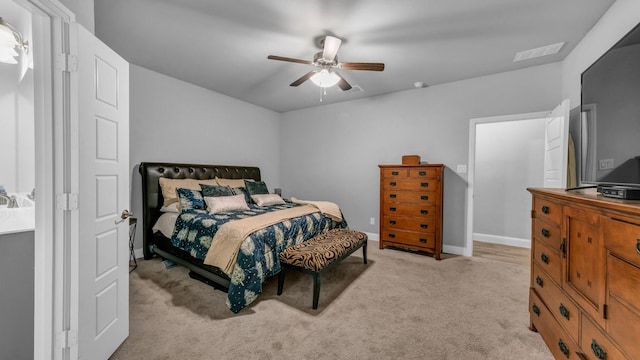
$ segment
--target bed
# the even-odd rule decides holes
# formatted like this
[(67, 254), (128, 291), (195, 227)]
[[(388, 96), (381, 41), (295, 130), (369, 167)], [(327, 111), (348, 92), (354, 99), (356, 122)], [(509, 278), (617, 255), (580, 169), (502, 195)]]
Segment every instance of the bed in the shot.
[[(191, 277), (227, 292), (227, 308), (236, 313), (252, 303), (262, 291), (262, 283), (280, 272), (279, 253), (285, 248), (307, 240), (320, 233), (333, 228), (348, 228), (343, 216), (339, 219), (318, 209), (301, 211), (304, 205), (288, 202), (261, 206), (249, 204), (249, 209), (212, 214), (205, 210), (186, 207), (174, 212), (167, 210), (160, 182), (175, 181), (166, 179), (193, 179), (210, 184), (218, 179), (261, 181), (260, 169), (256, 167), (147, 162), (142, 162), (138, 168), (142, 177), (143, 209), (143, 251), (145, 260), (157, 256), (189, 268)], [(275, 220), (269, 225), (246, 236), (239, 236), (237, 240), (241, 244), (227, 266), (210, 265), (208, 248), (218, 249), (222, 241), (214, 240), (235, 219), (237, 224), (255, 215), (275, 215), (288, 212), (301, 215), (279, 221)], [(159, 226), (169, 218), (171, 225)]]

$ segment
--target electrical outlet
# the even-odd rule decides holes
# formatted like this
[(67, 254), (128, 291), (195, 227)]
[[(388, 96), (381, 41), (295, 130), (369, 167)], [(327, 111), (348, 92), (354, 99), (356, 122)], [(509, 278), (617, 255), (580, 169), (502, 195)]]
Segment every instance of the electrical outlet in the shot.
[(599, 170), (603, 170), (612, 169), (614, 168), (614, 159), (600, 159), (599, 162)]
[(462, 174), (467, 173), (467, 166), (465, 165), (457, 165), (457, 172)]
[(370, 223), (371, 225), (375, 225), (375, 218), (373, 217), (370, 218)]

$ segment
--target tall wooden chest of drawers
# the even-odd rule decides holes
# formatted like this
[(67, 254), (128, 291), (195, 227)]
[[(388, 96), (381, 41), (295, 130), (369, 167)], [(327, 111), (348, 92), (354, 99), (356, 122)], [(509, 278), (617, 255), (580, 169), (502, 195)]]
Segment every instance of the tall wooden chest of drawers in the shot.
[(379, 165), (380, 171), (380, 240), (379, 245), (381, 250), (388, 245), (418, 250), (433, 254), (436, 260), (440, 260), (442, 245), (442, 208), (443, 178), (444, 164), (416, 164), (414, 165)]
[(528, 189), (533, 195), (530, 299), (529, 308), (532, 330), (538, 331), (556, 359), (640, 359), (640, 343), (637, 338), (640, 333), (640, 201), (629, 201), (604, 198), (593, 189), (570, 192), (559, 189)]

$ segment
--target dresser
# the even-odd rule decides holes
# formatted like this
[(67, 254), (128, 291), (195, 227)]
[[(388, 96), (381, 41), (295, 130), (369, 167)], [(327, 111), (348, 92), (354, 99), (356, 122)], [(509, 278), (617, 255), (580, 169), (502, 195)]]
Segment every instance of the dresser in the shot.
[(640, 359), (640, 231), (640, 202), (605, 198), (598, 194), (592, 189), (568, 192), (560, 189), (528, 189), (532, 194), (532, 235), (530, 297), (529, 306), (531, 329), (538, 331), (556, 359)]
[(416, 164), (414, 165), (379, 165), (380, 171), (380, 238), (379, 245), (381, 250), (386, 246), (393, 246), (417, 250), (433, 254), (436, 260), (440, 260), (442, 245), (442, 210), (443, 178), (444, 164)]

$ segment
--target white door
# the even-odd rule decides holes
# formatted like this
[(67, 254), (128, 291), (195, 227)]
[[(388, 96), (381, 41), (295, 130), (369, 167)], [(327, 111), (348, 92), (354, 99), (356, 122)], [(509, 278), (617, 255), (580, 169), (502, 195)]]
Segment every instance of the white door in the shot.
[(565, 188), (567, 185), (567, 177), (569, 121), (569, 99), (565, 100), (552, 111), (547, 120), (545, 135), (544, 183), (544, 188)]
[(78, 25), (78, 87), (79, 189), (79, 220), (78, 319), (78, 359), (107, 360), (128, 335), (129, 323), (129, 273), (128, 220), (121, 219), (121, 215), (129, 206), (129, 64), (83, 27)]

